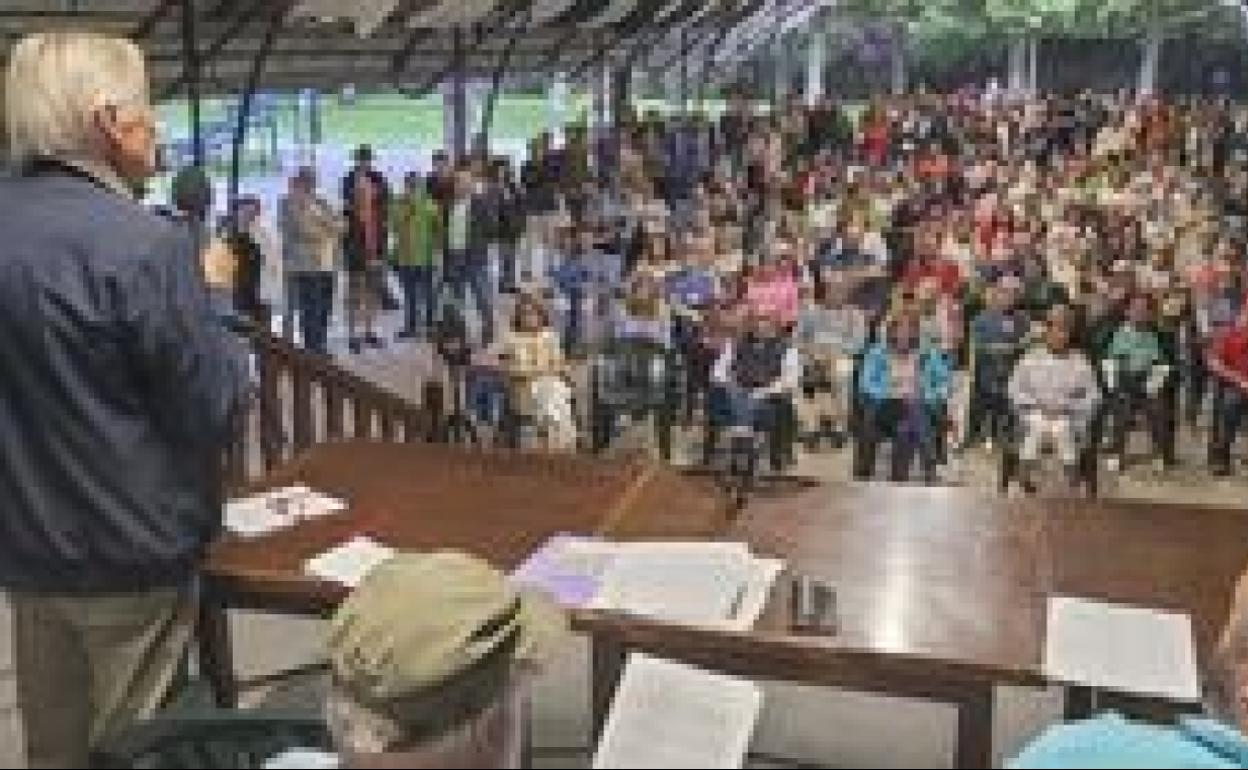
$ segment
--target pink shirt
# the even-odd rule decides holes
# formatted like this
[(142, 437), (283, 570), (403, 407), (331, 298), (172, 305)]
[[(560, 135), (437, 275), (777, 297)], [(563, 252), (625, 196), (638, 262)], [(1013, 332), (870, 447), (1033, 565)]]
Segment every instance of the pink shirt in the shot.
[(745, 301), (750, 312), (776, 319), (780, 323), (786, 326), (790, 326), (796, 323), (800, 306), (798, 285), (793, 276), (787, 274), (766, 279), (753, 279), (749, 281), (746, 292)]

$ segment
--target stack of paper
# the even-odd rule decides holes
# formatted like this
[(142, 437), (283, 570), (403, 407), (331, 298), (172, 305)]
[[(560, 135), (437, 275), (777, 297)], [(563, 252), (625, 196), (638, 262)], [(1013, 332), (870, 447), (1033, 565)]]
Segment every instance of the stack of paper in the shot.
[(1050, 600), (1044, 665), (1047, 676), (1058, 681), (1132, 694), (1159, 697), (1175, 701), (1194, 702), (1201, 696), (1191, 622), (1187, 615), (1074, 598), (1056, 597)]
[(310, 574), (322, 580), (340, 583), (352, 589), (356, 588), (373, 569), (397, 554), (395, 550), (366, 536), (358, 536), (347, 542), (308, 560), (305, 564), (305, 570)]
[(343, 501), (317, 492), (304, 485), (295, 485), (228, 502), (224, 514), (224, 525), (228, 531), (245, 538), (256, 537), (294, 526), (302, 521), (345, 511), (348, 505)]
[(611, 707), (593, 763), (594, 768), (736, 768), (743, 766), (753, 732), (761, 711), (762, 695), (758, 686), (751, 682), (635, 653), (630, 657)]
[(752, 626), (764, 610), (772, 584), (783, 568), (782, 562), (754, 557), (746, 544), (714, 542), (614, 542), (560, 535), (547, 543), (511, 576), (519, 584), (547, 591), (564, 606), (620, 612), (686, 624), (744, 630)]

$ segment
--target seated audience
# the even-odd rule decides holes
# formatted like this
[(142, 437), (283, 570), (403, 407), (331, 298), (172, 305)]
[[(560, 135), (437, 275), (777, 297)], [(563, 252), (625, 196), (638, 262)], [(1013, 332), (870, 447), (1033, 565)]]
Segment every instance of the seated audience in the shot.
[(990, 443), (1000, 436), (1000, 431), (1009, 415), (1008, 382), (1029, 331), (1026, 317), (1016, 306), (1014, 289), (1004, 279), (987, 290), (987, 307), (976, 316), (971, 325), (971, 365), (972, 369), (970, 414), (967, 427), (967, 443), (971, 445), (986, 440)]
[(848, 290), (844, 284), (828, 281), (815, 301), (804, 304), (799, 318), (796, 339), (809, 372), (803, 396), (798, 405), (800, 423), (807, 434), (828, 435), (837, 446), (843, 444), (848, 430), (849, 397), (852, 393), (855, 358), (863, 351), (867, 338), (867, 318), (862, 309), (847, 302)]
[(551, 327), (546, 310), (539, 300), (525, 295), (518, 300), (511, 329), (502, 342), (500, 356), (504, 370), (509, 380), (509, 392), (513, 413), (535, 419), (549, 449), (575, 449), (576, 429), (571, 390), (565, 379), (566, 366), (556, 332)]
[[(798, 350), (774, 315), (766, 313), (754, 313), (748, 316), (744, 332), (725, 344), (712, 373), (712, 382), (723, 390), (727, 427), (774, 435), (784, 428), (783, 421), (788, 418), (792, 398), (800, 386), (801, 362)], [(773, 441), (773, 465), (783, 465), (786, 459), (776, 455), (777, 443)]]
[(1028, 487), (1044, 446), (1050, 443), (1074, 481), (1081, 449), (1088, 438), (1089, 429), (1100, 399), (1100, 390), (1093, 367), (1084, 354), (1072, 347), (1069, 316), (1064, 310), (1050, 313), (1044, 345), (1029, 352), (1019, 361), (1009, 382), (1009, 398), (1019, 420), (1022, 434), (1018, 457), (1023, 465), (1024, 485)]
[(878, 446), (884, 439), (892, 442), (890, 481), (908, 481), (915, 457), (919, 459), (925, 481), (934, 483), (939, 451), (940, 434), (943, 429), (943, 410), (949, 394), (950, 368), (944, 354), (921, 343), (917, 318), (910, 312), (891, 317), (886, 324), (884, 340), (869, 346), (863, 361), (858, 387), (861, 403), (860, 432), (857, 438), (854, 473), (856, 478), (867, 479), (873, 476)]
[(1136, 295), (1127, 307), (1127, 320), (1113, 333), (1102, 365), (1106, 386), (1110, 394), (1111, 420), (1111, 468), (1120, 465), (1125, 454), (1129, 428), (1137, 410), (1145, 411), (1156, 450), (1160, 452), (1162, 461), (1168, 466), (1173, 464), (1173, 448), (1169, 440), (1169, 420), (1162, 392), (1170, 376), (1171, 368), (1163, 355), (1160, 337), (1154, 325), (1152, 301), (1145, 295)]
[(1214, 422), (1209, 453), (1210, 466), (1215, 474), (1224, 476), (1231, 474), (1231, 451), (1248, 409), (1248, 306), (1241, 310), (1236, 324), (1218, 333), (1209, 348), (1207, 366), (1218, 386), (1215, 402)]
[(667, 349), (672, 345), (671, 315), (665, 295), (664, 284), (657, 279), (644, 273), (638, 275), (632, 280), (628, 293), (617, 307), (612, 324), (612, 340), (621, 343), (642, 343), (661, 349)]

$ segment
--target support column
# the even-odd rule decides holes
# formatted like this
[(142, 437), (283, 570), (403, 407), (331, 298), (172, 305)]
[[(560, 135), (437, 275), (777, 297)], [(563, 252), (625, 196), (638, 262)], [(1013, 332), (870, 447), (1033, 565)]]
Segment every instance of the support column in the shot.
[(610, 112), (613, 123), (620, 124), (629, 113), (632, 95), (632, 67), (626, 63), (610, 75), (612, 81), (610, 90), (611, 104)]
[(252, 108), (255, 94), (259, 86), (268, 60), (287, 14), (293, 6), (293, 2), (274, 5), (269, 17), (265, 34), (254, 58), (241, 97), (237, 113), (232, 140), (231, 162), (228, 191), (228, 200), (229, 212), (232, 219), (236, 216), (239, 196), (243, 150), (246, 144)]
[(554, 76), (548, 90), (548, 119), (547, 126), (548, 130), (557, 143), (562, 141), (564, 129), (567, 118), (568, 85), (566, 72), (558, 71)]
[(786, 40), (783, 36), (777, 35), (772, 43), (771, 57), (773, 70), (772, 75), (772, 88), (773, 104), (778, 107), (782, 104), (788, 92), (789, 80), (789, 60), (787, 54)]
[(612, 104), (612, 86), (613, 78), (609, 63), (604, 63), (594, 79), (593, 97), (594, 115), (594, 123), (600, 132), (604, 130), (611, 122), (610, 112)]
[(805, 98), (808, 106), (813, 106), (820, 102), (824, 95), (824, 85), (823, 80), (826, 61), (827, 43), (827, 31), (824, 24), (822, 20), (812, 26), (807, 58)]
[(187, 85), (187, 97), (189, 112), (193, 165), (198, 168), (205, 165), (205, 147), (202, 128), (201, 101), (202, 70), (199, 49), (195, 0), (181, 0), (181, 35), (182, 39), (183, 75)]
[(1156, 92), (1158, 75), (1163, 41), (1162, 31), (1158, 25), (1154, 24), (1150, 28), (1147, 36), (1143, 43), (1142, 58), (1137, 89), (1138, 97), (1150, 97)]
[(452, 31), (452, 63), (450, 77), (443, 84), (444, 143), (448, 154), (456, 163), (466, 157), (468, 148), (468, 110), (466, 64), (466, 55), (463, 28), (457, 26)]
[(1030, 95), (1034, 96), (1039, 93), (1039, 52), (1040, 42), (1038, 36), (1032, 35), (1028, 41), (1029, 64), (1028, 69), (1028, 91)]
[(1023, 36), (1013, 36), (1010, 41), (1008, 61), (1007, 89), (1010, 96), (1017, 97), (1026, 90), (1027, 73), (1028, 45), (1027, 38)]
[(679, 39), (680, 52), (679, 71), (679, 113), (683, 116), (689, 112), (690, 91), (689, 57), (688, 34), (687, 29), (682, 27)]
[(890, 49), (891, 67), (891, 90), (894, 95), (904, 95), (908, 89), (908, 78), (906, 56), (907, 31), (903, 23), (899, 23), (894, 26)]

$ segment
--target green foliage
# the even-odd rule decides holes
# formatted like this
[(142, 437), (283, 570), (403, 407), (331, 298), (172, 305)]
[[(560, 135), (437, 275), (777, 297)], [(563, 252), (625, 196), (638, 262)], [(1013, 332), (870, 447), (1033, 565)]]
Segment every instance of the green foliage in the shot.
[(1227, 7), (1217, 0), (930, 0), (847, 0), (836, 6), (838, 15), (847, 19), (861, 21), (891, 20), (905, 22), (912, 37), (928, 41), (942, 37), (964, 38), (995, 34), (1021, 34), (1030, 33), (1082, 37), (1121, 37), (1143, 35), (1154, 25), (1169, 31), (1206, 32), (1225, 35), (1229, 26), (1232, 33), (1243, 34), (1243, 23), (1236, 9)]

